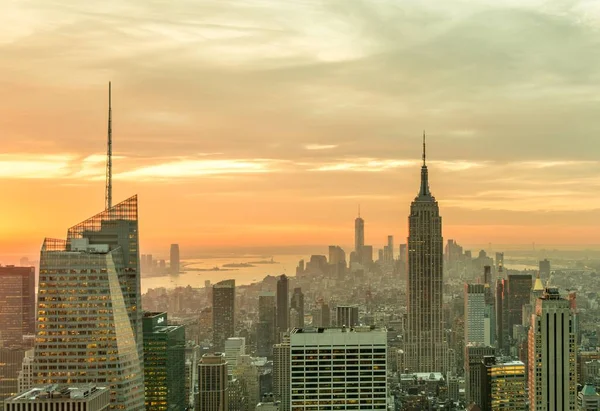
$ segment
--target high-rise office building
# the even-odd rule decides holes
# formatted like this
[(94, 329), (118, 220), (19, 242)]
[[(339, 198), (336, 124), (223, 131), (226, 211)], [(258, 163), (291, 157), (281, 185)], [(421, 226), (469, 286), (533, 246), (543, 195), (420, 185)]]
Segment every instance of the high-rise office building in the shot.
[(357, 327), (352, 331), (340, 328), (324, 329), (295, 329), (290, 336), (291, 364), (291, 409), (334, 409), (383, 410), (387, 409), (387, 384), (386, 379), (387, 355), (387, 332), (383, 330), (372, 330), (368, 327)]
[(228, 375), (233, 375), (233, 372), (238, 362), (238, 358), (246, 353), (245, 350), (245, 337), (233, 337), (226, 340), (225, 345), (225, 355), (228, 366)]
[(485, 344), (485, 314), (486, 310), (485, 293), (485, 289), (484, 284), (464, 284), (464, 291), (465, 316), (464, 327), (465, 335), (464, 340), (465, 344), (472, 343), (481, 344)]
[(185, 397), (185, 378), (181, 378), (185, 375), (185, 327), (181, 325), (168, 325), (166, 312), (161, 313), (145, 312), (143, 319), (144, 353), (144, 377), (146, 411), (155, 411), (170, 410), (184, 411), (187, 407), (188, 403)]
[(498, 272), (503, 271), (504, 263), (504, 253), (502, 252), (496, 252), (495, 257), (496, 271)]
[(291, 369), (290, 364), (291, 354), (289, 341), (285, 341), (275, 345), (274, 349), (273, 370), (273, 389), (276, 399), (280, 401), (280, 411), (291, 411), (291, 406), (290, 396), (291, 392), (291, 384), (290, 380), (291, 376)]
[(300, 328), (304, 328), (304, 295), (302, 292), (301, 288), (297, 287), (298, 288), (294, 288), (293, 294), (292, 294), (290, 306), (290, 310), (295, 310), (298, 314), (298, 324), (290, 324), (290, 328), (296, 327)]
[(522, 314), (523, 306), (529, 303), (533, 284), (531, 275), (516, 275), (512, 274), (508, 276), (508, 290), (507, 294), (508, 298), (506, 305), (507, 318), (508, 322), (507, 327), (509, 335), (512, 339), (513, 335), (513, 327), (517, 325), (522, 325)]
[(33, 365), (34, 357), (34, 349), (32, 348), (26, 352), (22, 362), (21, 369), (18, 374), (18, 392), (23, 392), (32, 388), (34, 381), (34, 369)]
[(493, 356), (495, 353), (495, 348), (481, 344), (476, 344), (470, 343), (465, 346), (465, 390), (466, 402), (468, 405), (475, 404), (481, 407), (482, 401), (482, 371), (481, 364), (485, 356)]
[(259, 294), (259, 306), (258, 312), (257, 335), (256, 339), (257, 343), (257, 352), (258, 356), (263, 357), (272, 358), (273, 354), (273, 346), (276, 342), (277, 333), (276, 322), (277, 317), (276, 312), (276, 306), (275, 293), (266, 291)]
[(22, 362), (26, 354), (26, 348), (21, 346), (13, 346), (5, 348), (0, 347), (0, 409), (2, 409), (3, 400), (15, 395), (19, 392), (18, 376), (22, 366)]
[(364, 220), (360, 216), (360, 207), (358, 216), (355, 220), (355, 245), (354, 250), (360, 262), (362, 262), (363, 253), (362, 249), (365, 244), (364, 241)]
[(532, 316), (531, 325), (529, 332), (528, 354), (529, 368), (529, 395), (530, 411), (559, 411), (574, 410), (577, 397), (576, 338), (573, 316), (568, 301), (560, 296), (558, 289), (554, 288), (546, 288), (542, 296), (536, 302), (535, 312)]
[(111, 406), (134, 411), (144, 409), (142, 312), (141, 307), (140, 280), (138, 268), (138, 242), (137, 197), (134, 196), (69, 229), (67, 240), (45, 239), (41, 250), (38, 301), (38, 312), (34, 358), (34, 369), (37, 384), (83, 384), (91, 382), (111, 385)]
[(92, 384), (85, 385), (76, 387), (68, 385), (59, 386), (57, 385), (49, 385), (38, 388), (32, 388), (6, 400), (4, 411), (77, 411), (81, 410), (90, 411), (108, 411), (110, 408), (110, 400), (109, 389), (105, 387), (99, 387)]
[(228, 385), (227, 362), (224, 354), (219, 353), (215, 354), (205, 354), (200, 362), (198, 372), (199, 377), (198, 400), (196, 404), (196, 411), (228, 411)]
[(373, 246), (369, 245), (362, 245), (362, 250), (360, 254), (360, 261), (362, 265), (367, 266), (368, 266), (373, 263)]
[(237, 365), (234, 371), (233, 378), (239, 381), (248, 398), (248, 403), (250, 407), (257, 404), (260, 399), (260, 377), (262, 374), (258, 367), (254, 362), (251, 356), (247, 355), (243, 355), (239, 357)]
[(388, 235), (387, 240), (387, 247), (389, 251), (389, 256), (388, 254), (389, 260), (390, 262), (394, 260), (394, 242), (393, 235)]
[(482, 403), (478, 404), (482, 411), (500, 411), (504, 410), (517, 411), (524, 411), (528, 410), (526, 384), (525, 364), (520, 361), (504, 361), (493, 356), (486, 356), (481, 363), (481, 373), (482, 383), (480, 384), (482, 392)]
[(339, 327), (345, 326), (346, 327), (354, 327), (359, 325), (359, 315), (358, 306), (340, 306), (342, 305), (336, 307), (336, 317), (337, 321), (336, 325)]
[(225, 341), (229, 338), (234, 336), (235, 330), (235, 280), (224, 280), (214, 285), (213, 286), (212, 305), (213, 303), (213, 347), (216, 352), (223, 352)]
[(33, 335), (35, 332), (35, 267), (30, 267), (0, 266), (0, 305), (0, 347), (8, 347), (14, 345), (22, 345), (24, 335)]
[(277, 302), (277, 324), (278, 333), (284, 333), (288, 330), (289, 304), (289, 281), (288, 277), (283, 273), (279, 278), (277, 282), (276, 294)]
[(548, 259), (544, 259), (544, 260), (539, 261), (539, 271), (541, 279), (543, 283), (547, 283), (550, 277), (551, 271), (551, 265), (549, 260)]
[(170, 270), (171, 274), (178, 274), (180, 271), (180, 252), (179, 245), (177, 244), (171, 244), (170, 249)]
[(428, 181), (428, 171), (426, 163), (425, 142), (423, 140), (423, 164), (421, 170), (421, 184), (419, 193), (411, 205), (409, 220), (408, 255), (407, 299), (407, 336), (405, 346), (407, 368), (412, 372), (424, 372), (445, 371), (445, 360), (446, 346), (444, 340), (442, 309), (443, 285), (443, 253), (442, 222), (437, 201), (430, 191)]

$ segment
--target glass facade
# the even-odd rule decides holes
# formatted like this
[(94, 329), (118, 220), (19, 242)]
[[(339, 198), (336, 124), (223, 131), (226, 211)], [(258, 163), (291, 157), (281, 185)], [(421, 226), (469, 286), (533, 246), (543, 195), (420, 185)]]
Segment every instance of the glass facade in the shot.
[(167, 326), (167, 313), (145, 313), (143, 320), (145, 395), (146, 411), (182, 411), (186, 409), (187, 403), (186, 399), (185, 360), (185, 326)]
[(0, 266), (0, 281), (3, 285), (0, 288), (0, 323), (2, 326), (0, 329), (0, 347), (8, 347), (14, 345), (22, 345), (24, 335), (32, 335), (35, 331), (35, 267)]
[(109, 386), (110, 392), (111, 408), (135, 411), (144, 409), (141, 324), (139, 307), (140, 293), (138, 267), (137, 198), (133, 197), (70, 229), (67, 240), (45, 239), (41, 253), (37, 313), (36, 338), (34, 356), (34, 376), (36, 384), (79, 384), (96, 383)]

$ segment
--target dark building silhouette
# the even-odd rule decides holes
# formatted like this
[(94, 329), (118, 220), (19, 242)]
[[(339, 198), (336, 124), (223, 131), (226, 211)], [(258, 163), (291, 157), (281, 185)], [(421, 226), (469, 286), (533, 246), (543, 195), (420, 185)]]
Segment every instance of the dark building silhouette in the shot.
[(259, 303), (258, 312), (259, 316), (257, 326), (257, 352), (258, 356), (263, 357), (272, 358), (273, 354), (273, 347), (276, 342), (277, 329), (276, 326), (276, 308), (275, 293), (271, 292), (262, 292), (259, 296)]
[(213, 306), (213, 347), (216, 352), (224, 352), (225, 341), (230, 337), (234, 337), (235, 329), (235, 280), (225, 280), (213, 285), (213, 294), (212, 298)]
[(304, 295), (302, 292), (301, 288), (295, 288), (291, 298), (290, 310), (295, 310), (298, 316), (298, 322), (297, 326), (300, 328), (304, 328)]
[(170, 270), (171, 274), (178, 274), (180, 271), (180, 252), (179, 245), (177, 244), (172, 244), (170, 248)]
[(277, 282), (277, 288), (276, 297), (277, 301), (276, 305), (277, 309), (277, 323), (278, 333), (282, 333), (288, 331), (289, 311), (289, 282), (288, 277), (283, 273), (279, 278)]
[(24, 335), (33, 335), (35, 332), (35, 267), (30, 267), (0, 266), (0, 347), (6, 347), (22, 344)]

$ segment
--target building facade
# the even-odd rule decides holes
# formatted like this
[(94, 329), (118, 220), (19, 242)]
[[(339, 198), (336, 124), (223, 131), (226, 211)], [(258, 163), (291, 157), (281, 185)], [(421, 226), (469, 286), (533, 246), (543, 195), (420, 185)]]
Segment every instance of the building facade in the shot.
[(359, 325), (359, 315), (358, 306), (342, 306), (340, 305), (336, 307), (336, 325), (339, 327), (345, 326), (346, 327), (353, 327)]
[(75, 226), (68, 230), (67, 240), (45, 239), (41, 250), (34, 366), (35, 384), (86, 384), (91, 382), (110, 385), (111, 407), (135, 411), (144, 409), (143, 340), (142, 334), (140, 280), (138, 269), (138, 240), (137, 197), (135, 196)]
[(464, 330), (465, 334), (464, 340), (465, 344), (471, 343), (480, 344), (486, 344), (486, 333), (485, 322), (486, 306), (485, 289), (484, 284), (465, 284), (464, 288), (465, 314)]
[(536, 302), (535, 312), (532, 316), (531, 325), (529, 332), (528, 356), (529, 364), (529, 393), (530, 411), (564, 411), (575, 410), (577, 395), (576, 358), (576, 337), (572, 315), (568, 300), (561, 297), (557, 288), (546, 288), (543, 295)]
[(446, 362), (445, 358), (446, 348), (443, 329), (443, 251), (442, 222), (437, 201), (430, 191), (428, 181), (428, 171), (426, 163), (425, 142), (423, 142), (423, 164), (421, 170), (421, 184), (419, 193), (411, 204), (409, 220), (408, 255), (407, 298), (407, 330), (405, 347), (407, 366), (410, 372), (424, 372), (445, 371)]
[(277, 331), (276, 324), (277, 319), (275, 293), (271, 292), (261, 292), (259, 295), (259, 304), (257, 330), (257, 334), (256, 338), (257, 344), (257, 352), (258, 356), (263, 357), (272, 358), (273, 352), (273, 346), (276, 342)]
[(226, 340), (225, 345), (225, 352), (226, 360), (228, 364), (228, 375), (233, 375), (233, 371), (237, 365), (239, 357), (246, 354), (245, 349), (245, 337), (233, 337)]
[(291, 390), (290, 380), (291, 376), (291, 369), (290, 364), (291, 354), (289, 341), (285, 341), (274, 346), (273, 373), (273, 390), (275, 395), (275, 399), (279, 401), (280, 411), (291, 411), (291, 402), (290, 398)]
[(228, 387), (227, 363), (224, 354), (216, 353), (218, 354), (205, 354), (200, 362), (198, 371), (199, 379), (199, 390), (198, 388), (199, 397), (196, 406), (196, 411), (228, 411), (228, 398), (229, 396)]
[(290, 336), (291, 364), (291, 410), (308, 410), (312, 409), (327, 410), (341, 409), (378, 410), (387, 410), (387, 382), (386, 378), (387, 362), (387, 332), (383, 330), (372, 330), (368, 327), (357, 327), (352, 331), (340, 328), (324, 329), (295, 329)]
[(75, 387), (69, 386), (50, 385), (39, 388), (32, 388), (8, 399), (5, 404), (4, 411), (108, 411), (110, 408), (110, 397), (109, 390), (105, 387), (98, 387), (92, 384)]
[(235, 280), (224, 280), (214, 285), (212, 290), (213, 318), (213, 347), (215, 351), (220, 352), (224, 350), (225, 341), (230, 337), (234, 337), (235, 329)]
[(527, 384), (525, 371), (526, 367), (524, 363), (520, 361), (504, 361), (493, 356), (485, 356), (481, 364), (481, 373), (482, 381), (481, 385), (482, 395), (482, 401), (479, 405), (482, 411), (501, 411), (505, 410), (516, 411), (524, 411), (528, 410), (527, 397)]
[(146, 411), (182, 411), (186, 409), (187, 405), (185, 393), (185, 365), (185, 327), (181, 325), (167, 325), (167, 312), (159, 313), (145, 312), (143, 319), (144, 353), (145, 399)]
[(3, 285), (0, 288), (0, 325), (0, 347), (9, 347), (15, 345), (23, 345), (23, 335), (33, 335), (35, 332), (35, 267), (0, 266), (0, 283)]
[(482, 401), (483, 388), (482, 385), (482, 370), (481, 365), (485, 356), (493, 356), (495, 353), (495, 348), (481, 344), (475, 344), (471, 343), (466, 345), (465, 350), (465, 396), (467, 405), (475, 404), (481, 407)]
[(298, 324), (290, 324), (290, 328), (304, 328), (304, 318), (305, 314), (304, 307), (305, 309), (304, 302), (304, 295), (302, 292), (301, 288), (298, 287), (294, 289), (291, 299), (290, 307), (290, 311), (295, 310), (298, 316)]
[(277, 282), (276, 296), (277, 302), (277, 324), (278, 333), (284, 333), (288, 330), (289, 312), (289, 281), (288, 277), (283, 273), (279, 278)]

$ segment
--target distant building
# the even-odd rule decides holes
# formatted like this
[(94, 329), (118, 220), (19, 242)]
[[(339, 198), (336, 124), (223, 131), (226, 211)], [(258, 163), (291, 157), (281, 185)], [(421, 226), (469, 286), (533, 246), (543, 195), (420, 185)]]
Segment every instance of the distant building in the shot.
[(246, 354), (245, 351), (245, 338), (241, 337), (232, 337), (227, 339), (225, 343), (225, 355), (228, 366), (228, 375), (233, 375), (234, 370), (237, 365), (239, 357)]
[(522, 325), (522, 314), (523, 306), (529, 303), (533, 284), (533, 280), (531, 275), (514, 275), (512, 274), (508, 276), (508, 301), (506, 305), (508, 324), (508, 332), (510, 337), (513, 338), (513, 330), (515, 325)]
[(465, 344), (473, 343), (478, 344), (485, 344), (485, 315), (486, 311), (485, 290), (484, 284), (465, 284), (464, 287), (465, 314), (464, 327), (465, 335), (464, 340)]
[(346, 326), (347, 327), (354, 327), (359, 325), (359, 315), (358, 306), (343, 306), (339, 305), (336, 309), (337, 316), (336, 317), (337, 321), (336, 323), (338, 327)]
[(278, 334), (286, 332), (288, 329), (289, 303), (289, 282), (288, 277), (283, 273), (279, 278), (277, 282), (277, 293), (276, 291), (277, 305), (276, 307), (277, 311), (277, 320), (276, 325), (278, 330)]
[[(387, 332), (383, 330), (372, 330), (368, 327), (357, 327), (354, 331), (338, 328), (331, 329), (309, 328), (293, 330), (290, 336), (291, 364), (291, 410), (304, 406), (308, 401), (317, 409), (331, 406), (332, 401), (339, 406), (348, 409), (355, 407), (360, 410), (387, 410), (387, 381), (386, 377), (387, 357)], [(361, 367), (369, 367), (369, 373), (361, 371)], [(335, 384), (339, 380), (344, 382)]]
[(360, 210), (359, 214), (355, 221), (355, 245), (354, 250), (359, 259), (359, 263), (363, 263), (362, 259), (363, 253), (363, 246), (365, 245), (364, 240), (365, 236), (364, 231), (364, 220), (360, 216)]
[(215, 351), (222, 352), (224, 348), (225, 341), (229, 338), (234, 336), (235, 330), (235, 280), (224, 280), (212, 286), (213, 288), (212, 302), (213, 308), (213, 347)]
[(481, 377), (482, 381), (480, 385), (482, 392), (480, 405), (481, 410), (498, 411), (504, 410), (519, 411), (524, 411), (528, 410), (527, 396), (527, 385), (525, 371), (526, 367), (524, 363), (520, 361), (504, 361), (493, 356), (485, 356), (481, 364)]
[(75, 387), (71, 386), (49, 385), (38, 388), (33, 388), (23, 392), (6, 400), (4, 410), (7, 411), (75, 411), (108, 411), (110, 408), (110, 397), (109, 390), (104, 387), (98, 387), (92, 384)]
[(543, 259), (545, 260), (539, 261), (539, 272), (541, 279), (544, 284), (547, 283), (550, 277), (551, 271), (551, 264), (549, 260), (547, 259)]
[(180, 252), (179, 245), (177, 244), (171, 244), (170, 251), (170, 270), (171, 274), (178, 274), (180, 271)]
[(256, 366), (252, 358), (248, 355), (243, 355), (238, 358), (238, 363), (234, 371), (233, 378), (239, 381), (243, 388), (247, 396), (250, 409), (258, 403), (260, 398), (260, 383), (259, 381), (261, 373), (258, 366)]
[(290, 310), (296, 310), (298, 317), (298, 324), (290, 324), (290, 329), (295, 328), (304, 328), (304, 314), (305, 316), (304, 308), (305, 310), (304, 301), (304, 295), (302, 292), (301, 288), (298, 287), (294, 289), (291, 299)]
[(185, 327), (181, 325), (168, 325), (166, 312), (161, 313), (145, 312), (143, 319), (144, 351), (144, 378), (146, 411), (160, 411), (164, 410), (183, 411), (188, 405), (185, 394), (185, 367)]
[(22, 367), (22, 363), (27, 351), (23, 346), (13, 346), (6, 348), (0, 348), (0, 408), (1, 408), (3, 400), (12, 396), (16, 395), (19, 391), (18, 377)]
[(30, 267), (0, 266), (0, 305), (0, 343), (0, 347), (6, 347), (23, 344), (23, 335), (31, 335), (35, 333), (35, 267)]
[(33, 368), (34, 352), (33, 348), (25, 352), (25, 356), (23, 359), (21, 369), (18, 374), (18, 392), (23, 392), (32, 388), (33, 388), (34, 377)]
[(557, 288), (546, 288), (543, 295), (536, 302), (535, 312), (532, 316), (531, 326), (529, 332), (529, 373), (529, 402), (531, 411), (551, 411), (574, 410), (577, 399), (576, 356), (576, 335), (574, 329), (573, 318), (568, 300), (562, 298)]
[(266, 291), (259, 294), (258, 307), (258, 318), (256, 339), (257, 343), (257, 352), (258, 356), (263, 357), (272, 358), (273, 352), (273, 346), (276, 342), (277, 333), (276, 322), (277, 318), (276, 309), (276, 300), (275, 293)]
[(482, 373), (481, 364), (484, 358), (488, 356), (494, 356), (496, 350), (492, 347), (481, 344), (468, 344), (465, 348), (465, 385), (466, 403), (481, 405), (483, 392), (482, 387)]
[(198, 372), (199, 377), (198, 400), (196, 403), (196, 411), (228, 411), (228, 386), (227, 363), (224, 354), (216, 353), (218, 354), (205, 354), (200, 362)]

